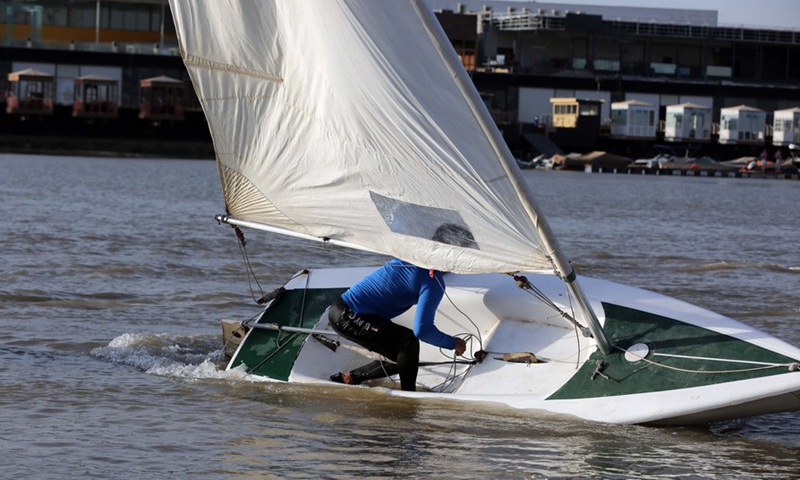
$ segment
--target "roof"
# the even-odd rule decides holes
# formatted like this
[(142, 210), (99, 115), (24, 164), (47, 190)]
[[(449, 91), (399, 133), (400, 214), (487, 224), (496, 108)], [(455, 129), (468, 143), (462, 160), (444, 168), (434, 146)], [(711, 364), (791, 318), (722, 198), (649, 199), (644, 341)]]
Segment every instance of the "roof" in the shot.
[(39, 77), (40, 79), (53, 78), (53, 75), (31, 68), (26, 69), (15, 72), (8, 73), (8, 81), (19, 81), (23, 77)]
[(551, 103), (594, 103), (601, 104), (605, 102), (604, 100), (600, 99), (591, 99), (571, 97), (553, 97), (549, 99)]
[(666, 108), (668, 109), (687, 108), (698, 109), (702, 109), (711, 110), (711, 107), (709, 107), (689, 102), (685, 103), (683, 103), (675, 105), (671, 105)]
[(641, 106), (654, 107), (654, 105), (649, 103), (633, 99), (621, 102), (616, 102), (612, 103), (612, 108), (615, 107)]
[(90, 74), (91, 75), (86, 75), (75, 78), (75, 81), (82, 82), (106, 82), (110, 83), (113, 82), (116, 84), (117, 80), (105, 76)]
[(794, 107), (792, 108), (780, 110), (775, 111), (774, 113), (800, 113), (800, 107)]
[(143, 85), (147, 84), (160, 83), (168, 83), (183, 84), (184, 82), (180, 80), (172, 78), (167, 76), (163, 75), (159, 76), (146, 79), (142, 79), (140, 83)]
[(745, 105), (737, 105), (739, 106), (721, 108), (721, 111), (741, 111), (760, 112), (764, 112), (764, 110), (753, 107), (752, 107)]

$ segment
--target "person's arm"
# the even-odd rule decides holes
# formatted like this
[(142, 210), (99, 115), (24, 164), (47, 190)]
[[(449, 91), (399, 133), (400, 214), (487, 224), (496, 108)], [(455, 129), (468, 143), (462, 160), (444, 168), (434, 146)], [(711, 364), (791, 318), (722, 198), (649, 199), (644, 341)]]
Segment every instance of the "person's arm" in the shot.
[(413, 329), (415, 336), (423, 342), (443, 348), (450, 349), (455, 349), (457, 340), (453, 337), (442, 332), (435, 326), (434, 321), (436, 311), (443, 296), (442, 288), (438, 285), (429, 285), (423, 287), (418, 300)]

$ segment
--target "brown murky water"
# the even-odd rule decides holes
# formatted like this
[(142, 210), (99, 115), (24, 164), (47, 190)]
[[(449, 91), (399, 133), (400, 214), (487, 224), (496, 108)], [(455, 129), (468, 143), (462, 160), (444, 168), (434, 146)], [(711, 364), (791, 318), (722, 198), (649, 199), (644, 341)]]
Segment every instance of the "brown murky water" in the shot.
[[(221, 347), (219, 319), (246, 318), (259, 312), (251, 300), (242, 260), (230, 228), (217, 225), (212, 216), (223, 211), (214, 162), (0, 155), (0, 195), (3, 221), (0, 231), (0, 467), (4, 478), (492, 478), (775, 478), (800, 478), (800, 414), (780, 414), (698, 428), (654, 428), (595, 424), (552, 416), (542, 417), (493, 406), (422, 402), (388, 397), (371, 391), (256, 383), (216, 370)], [(648, 177), (526, 170), (544, 210), (567, 253), (583, 273), (666, 293), (749, 323), (796, 345), (800, 344), (800, 236), (800, 181), (776, 180)], [(337, 255), (271, 235), (248, 231), (250, 256), (263, 287), (277, 286), (302, 267), (378, 264), (378, 257)]]

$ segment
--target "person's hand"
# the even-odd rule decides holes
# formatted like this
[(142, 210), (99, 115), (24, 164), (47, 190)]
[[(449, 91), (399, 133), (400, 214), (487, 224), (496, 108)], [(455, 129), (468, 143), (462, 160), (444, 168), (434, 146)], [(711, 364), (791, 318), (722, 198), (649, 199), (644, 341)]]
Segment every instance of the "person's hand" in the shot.
[(466, 350), (466, 342), (461, 338), (455, 337), (455, 345), (454, 350), (457, 356), (458, 355), (463, 355)]

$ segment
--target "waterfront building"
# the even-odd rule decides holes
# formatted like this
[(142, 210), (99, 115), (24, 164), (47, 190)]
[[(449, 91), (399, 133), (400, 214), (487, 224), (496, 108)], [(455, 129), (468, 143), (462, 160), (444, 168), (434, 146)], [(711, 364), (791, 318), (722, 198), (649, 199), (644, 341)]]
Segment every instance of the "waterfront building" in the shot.
[(795, 107), (774, 112), (773, 129), (773, 144), (776, 146), (800, 145), (800, 107)]
[[(701, 9), (643, 8), (517, 1), (467, 0), (428, 0), (511, 148), (525, 150), (524, 133), (546, 129), (553, 121), (551, 98), (574, 98), (599, 101), (600, 143), (613, 128), (612, 105), (634, 99), (654, 106), (657, 141), (663, 139), (667, 106), (690, 103), (711, 107), (709, 131), (714, 145), (722, 107), (745, 104), (771, 113), (800, 105), (800, 30), (719, 25), (717, 11)], [(124, 131), (134, 132), (141, 108), (141, 80), (165, 76), (188, 83), (189, 78), (180, 56), (167, 0), (0, 0), (0, 82), (10, 73), (30, 68), (53, 76), (52, 104), (55, 118), (71, 117), (75, 100), (75, 79), (93, 75), (117, 81), (118, 120), (129, 123)], [(203, 113), (191, 87), (186, 89), (184, 111), (186, 130), (207, 138)], [(24, 132), (27, 127), (0, 116), (0, 131)], [(174, 137), (180, 136), (180, 129), (174, 128)], [(0, 89), (8, 92), (8, 81)]]
[(162, 75), (147, 79), (141, 80), (141, 96), (139, 118), (158, 121), (163, 120), (184, 120), (185, 86), (183, 81)]
[(765, 140), (766, 122), (766, 111), (744, 105), (729, 107), (721, 109), (721, 118), (719, 132), (719, 143), (742, 144), (763, 145)]
[(119, 88), (118, 81), (114, 79), (98, 75), (85, 75), (74, 79), (74, 88), (73, 117), (94, 118), (117, 118), (119, 96), (118, 92)]
[(709, 107), (692, 103), (683, 103), (681, 104), (668, 106), (666, 109), (666, 124), (665, 128), (664, 139), (671, 142), (682, 142), (686, 141), (701, 142), (706, 142), (710, 140), (710, 135), (712, 127), (711, 116), (713, 110)]
[(577, 147), (592, 148), (596, 145), (601, 125), (600, 114), (603, 101), (599, 100), (576, 98), (551, 98), (552, 110), (552, 120), (547, 129), (548, 136), (556, 145), (569, 145)]
[(57, 110), (60, 105), (71, 111), (73, 106), (75, 79), (92, 75), (110, 78), (119, 84), (116, 99), (120, 108), (139, 109), (139, 83), (141, 79), (164, 75), (180, 79), (189, 79), (179, 57), (173, 22), (167, 1), (158, 0), (116, 1), (78, 0), (69, 2), (50, 0), (16, 1), (0, 1), (0, 74), (31, 68), (52, 75), (54, 84), (53, 103)]
[(47, 73), (36, 70), (31, 67), (23, 70), (14, 72), (8, 74), (9, 85), (6, 96), (6, 112), (10, 114), (23, 115), (48, 115), (53, 113), (53, 76)]
[[(666, 119), (667, 106), (685, 103), (692, 103), (712, 108), (708, 120), (710, 135), (717, 130), (722, 107), (744, 104), (769, 112), (800, 105), (800, 30), (738, 25), (720, 25), (715, 10), (697, 9), (618, 7), (610, 0), (607, 6), (516, 1), (466, 0), (429, 0), (434, 8), (478, 17), (479, 31), (473, 80), (485, 98), (490, 100), (495, 118), (513, 118), (523, 129), (536, 118), (545, 124), (551, 121), (549, 97), (572, 97), (605, 100), (601, 114), (602, 124), (612, 124), (610, 108), (616, 103), (634, 99), (655, 105), (658, 119)], [(657, 137), (664, 135), (665, 122), (658, 122)], [(514, 125), (502, 125), (504, 133), (514, 132)], [(673, 138), (693, 139), (687, 135)]]
[(659, 120), (658, 115), (657, 107), (653, 104), (633, 99), (622, 102), (616, 102), (611, 105), (611, 136), (616, 138), (631, 139), (646, 139), (655, 140)]

